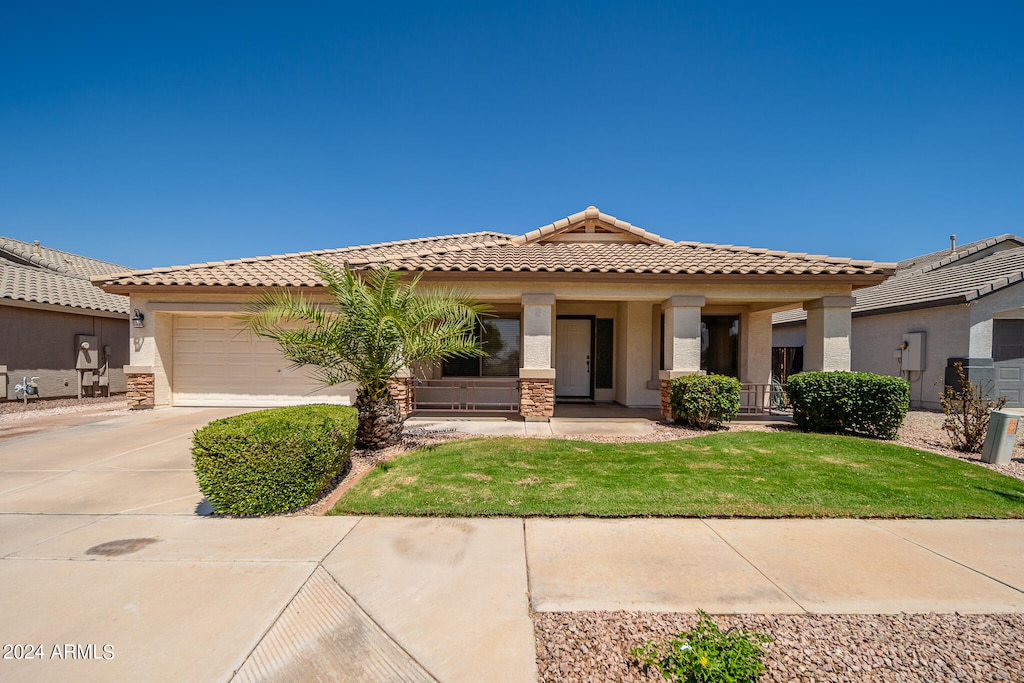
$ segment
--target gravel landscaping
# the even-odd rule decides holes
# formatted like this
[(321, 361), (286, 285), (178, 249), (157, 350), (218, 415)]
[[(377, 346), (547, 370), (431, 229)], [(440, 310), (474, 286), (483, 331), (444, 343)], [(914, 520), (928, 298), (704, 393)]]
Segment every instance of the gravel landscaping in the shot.
[[(976, 615), (946, 614), (901, 614), (893, 615), (743, 615), (714, 617), (721, 628), (736, 626), (768, 634), (775, 640), (766, 646), (768, 671), (760, 681), (815, 683), (827, 681), (930, 682), (1024, 681), (1024, 614)], [(633, 661), (629, 650), (651, 639), (663, 640), (696, 625), (696, 614), (616, 612), (535, 613), (534, 618), (539, 680), (545, 683), (616, 681), (660, 681), (660, 676), (654, 672), (644, 673)]]
[(51, 399), (42, 400), (36, 399), (30, 399), (27, 404), (20, 401), (8, 401), (0, 402), (0, 422), (15, 422), (27, 419), (39, 419), (70, 414), (95, 412), (102, 413), (106, 416), (113, 414), (125, 414), (129, 413), (126, 397), (122, 394), (108, 397), (88, 398), (79, 399), (75, 398)]

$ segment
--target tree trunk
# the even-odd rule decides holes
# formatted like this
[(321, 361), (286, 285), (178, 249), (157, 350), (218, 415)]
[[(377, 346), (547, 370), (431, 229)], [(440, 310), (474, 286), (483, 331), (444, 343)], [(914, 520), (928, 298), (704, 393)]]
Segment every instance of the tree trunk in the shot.
[(397, 402), (388, 395), (387, 398), (374, 401), (359, 392), (357, 396), (356, 405), (358, 412), (358, 422), (355, 446), (362, 449), (381, 449), (398, 443), (403, 428), (404, 420)]

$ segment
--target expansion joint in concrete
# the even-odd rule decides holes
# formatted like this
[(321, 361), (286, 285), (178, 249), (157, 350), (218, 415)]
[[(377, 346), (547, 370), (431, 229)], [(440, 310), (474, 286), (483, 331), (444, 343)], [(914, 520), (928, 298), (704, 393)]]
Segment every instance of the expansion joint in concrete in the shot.
[(900, 539), (920, 548), (936, 556), (960, 566), (974, 573), (996, 582), (1019, 593), (1024, 594), (1024, 587), (1014, 585), (1006, 582), (996, 577), (981, 571), (977, 568), (959, 561), (941, 553), (912, 539), (897, 533), (892, 530), (880, 525), (874, 524), (869, 521), (872, 525), (885, 531)]
[[(351, 644), (370, 647), (366, 654), (374, 655), (365, 663), (372, 671), (359, 670), (359, 675), (371, 674), (421, 683), (439, 683), (438, 679), (410, 652), (353, 596), (321, 562), (334, 553), (361, 522), (361, 518), (317, 561), (305, 579), (262, 633), (232, 675), (231, 681), (245, 682), (259, 680), (299, 680), (315, 673), (346, 677), (357, 673), (338, 663), (352, 660)], [(332, 653), (331, 643), (324, 641), (323, 634), (337, 630), (341, 626), (340, 639), (330, 639), (335, 647), (343, 652)], [(311, 600), (320, 604), (325, 614), (311, 614), (308, 604)], [(311, 644), (319, 649), (316, 662), (310, 662), (308, 648)]]
[(532, 618), (534, 614), (532, 599), (533, 591), (532, 592), (529, 553), (527, 541), (526, 518), (521, 518), (521, 523), (525, 576), (526, 580), (526, 593), (528, 610)]
[(746, 563), (796, 605), (806, 614), (811, 612), (790, 593), (769, 576), (759, 567), (744, 555), (742, 551), (731, 543), (716, 530), (712, 525), (708, 524), (705, 519), (700, 519), (701, 523), (740, 557)]

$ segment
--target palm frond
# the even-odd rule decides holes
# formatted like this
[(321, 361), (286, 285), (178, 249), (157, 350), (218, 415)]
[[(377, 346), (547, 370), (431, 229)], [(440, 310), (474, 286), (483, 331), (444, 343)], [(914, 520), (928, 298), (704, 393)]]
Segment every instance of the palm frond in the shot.
[(380, 268), (358, 274), (320, 259), (310, 258), (311, 265), (324, 282), (333, 306), (325, 307), (322, 303), (287, 290), (276, 290), (260, 294), (252, 300), (239, 322), (254, 334), (276, 341), (285, 357), (296, 367), (308, 366), (319, 381), (329, 384), (356, 382), (366, 394), (378, 395), (401, 369), (425, 362), (437, 362), (449, 358), (485, 355), (475, 331), (481, 318), (490, 311), (463, 292), (455, 289), (419, 288), (420, 274), (409, 278), (391, 268)]

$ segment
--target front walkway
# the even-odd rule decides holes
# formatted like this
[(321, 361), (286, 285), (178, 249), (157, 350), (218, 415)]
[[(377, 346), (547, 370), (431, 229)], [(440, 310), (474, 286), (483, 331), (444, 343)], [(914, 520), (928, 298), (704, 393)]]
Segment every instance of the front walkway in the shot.
[(1024, 520), (996, 521), (596, 519), (463, 519), (282, 517), (231, 519), (206, 517), (189, 470), (188, 438), (191, 430), (226, 411), (175, 409), (127, 416), (4, 442), (0, 461), (0, 641), (39, 645), (42, 657), (0, 661), (1, 680), (314, 680), (531, 681), (537, 679), (531, 611), (612, 610), (815, 613), (1024, 612)]

